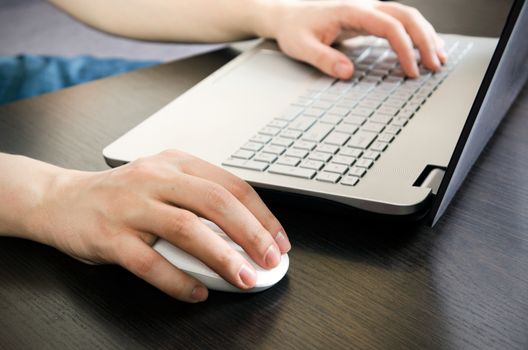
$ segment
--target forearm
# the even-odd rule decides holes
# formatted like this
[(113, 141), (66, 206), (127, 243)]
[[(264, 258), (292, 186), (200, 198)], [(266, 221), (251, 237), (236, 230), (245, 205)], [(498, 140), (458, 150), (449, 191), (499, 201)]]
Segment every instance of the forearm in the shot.
[(21, 156), (0, 153), (0, 235), (6, 235), (36, 240), (45, 243), (49, 243), (45, 237), (40, 237), (38, 230), (34, 226), (34, 218), (35, 214), (43, 205), (46, 191), (51, 188), (61, 172), (66, 170), (36, 160)]
[(269, 36), (274, 24), (275, 12), (280, 10), (280, 4), (288, 0), (133, 0), (49, 0), (55, 5), (71, 15), (91, 26), (103, 31), (122, 36), (145, 40), (172, 41), (217, 42), (237, 40), (258, 36)]

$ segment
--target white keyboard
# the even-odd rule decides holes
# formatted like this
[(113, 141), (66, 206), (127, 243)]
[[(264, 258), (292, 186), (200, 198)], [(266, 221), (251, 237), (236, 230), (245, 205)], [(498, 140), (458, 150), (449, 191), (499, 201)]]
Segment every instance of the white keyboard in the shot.
[(455, 43), (446, 49), (450, 59), (439, 72), (433, 73), (420, 66), (420, 77), (413, 79), (406, 78), (400, 66), (396, 54), (380, 39), (376, 45), (345, 48), (343, 52), (353, 60), (356, 69), (353, 76), (348, 82), (327, 77), (322, 77), (295, 100), (281, 115), (277, 116), (221, 164), (227, 166), (302, 178), (350, 186), (355, 186), (387, 149), (397, 136), (442, 82), (471, 46)]

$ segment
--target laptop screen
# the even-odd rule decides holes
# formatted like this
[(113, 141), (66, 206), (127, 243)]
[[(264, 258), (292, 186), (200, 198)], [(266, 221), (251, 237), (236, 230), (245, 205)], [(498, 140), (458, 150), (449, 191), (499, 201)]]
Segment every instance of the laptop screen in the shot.
[(528, 42), (525, 37), (528, 32), (528, 6), (525, 0), (516, 0), (513, 4), (495, 51), (454, 151), (433, 204), (430, 216), (430, 222), (433, 226), (443, 214), (450, 202), (462, 183), (470, 169), (504, 117), (528, 78), (528, 70), (525, 65), (528, 59)]

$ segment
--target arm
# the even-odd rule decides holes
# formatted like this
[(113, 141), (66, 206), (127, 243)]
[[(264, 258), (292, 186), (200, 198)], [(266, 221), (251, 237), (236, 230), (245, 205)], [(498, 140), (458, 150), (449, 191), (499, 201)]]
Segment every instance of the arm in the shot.
[(255, 270), (246, 260), (198, 219), (199, 215), (214, 221), (260, 265), (268, 269), (280, 263), (280, 254), (288, 251), (291, 247), (283, 228), (249, 185), (228, 172), (182, 152), (167, 151), (155, 156), (144, 158), (118, 168), (100, 172), (86, 172), (64, 169), (24, 157), (0, 153), (0, 210), (0, 234), (29, 239), (53, 246), (79, 260), (90, 263), (114, 263), (122, 266), (175, 298), (191, 302), (203, 301), (207, 296), (207, 290), (200, 282), (176, 268), (151, 248), (157, 237), (162, 237), (203, 261), (228, 281), (240, 288), (251, 288), (256, 282)]
[(347, 57), (329, 46), (339, 38), (353, 34), (370, 34), (387, 38), (399, 57), (404, 71), (412, 77), (419, 75), (413, 48), (413, 44), (419, 49), (424, 66), (436, 71), (447, 58), (442, 48), (443, 44), (431, 25), (417, 10), (397, 3), (391, 3), (369, 0), (325, 1), (251, 0), (113, 0), (49, 0), (54, 4), (80, 20), (101, 30), (119, 35), (146, 40), (179, 41), (231, 41), (257, 36), (276, 39), (283, 51), (292, 57), (310, 63), (330, 75), (347, 80), (353, 73), (353, 65)]

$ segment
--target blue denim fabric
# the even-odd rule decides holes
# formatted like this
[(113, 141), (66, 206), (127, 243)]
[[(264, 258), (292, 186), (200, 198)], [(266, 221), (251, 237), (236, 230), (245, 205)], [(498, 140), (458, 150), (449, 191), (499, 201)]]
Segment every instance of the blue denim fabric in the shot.
[(156, 61), (133, 61), (122, 59), (102, 59), (89, 56), (82, 56), (71, 58), (47, 56), (24, 55), (14, 56), (0, 56), (0, 104), (11, 102), (21, 99), (53, 91), (78, 84), (105, 77), (160, 63)]

